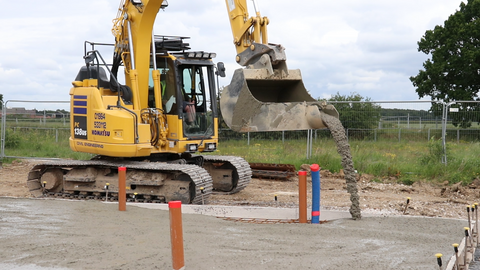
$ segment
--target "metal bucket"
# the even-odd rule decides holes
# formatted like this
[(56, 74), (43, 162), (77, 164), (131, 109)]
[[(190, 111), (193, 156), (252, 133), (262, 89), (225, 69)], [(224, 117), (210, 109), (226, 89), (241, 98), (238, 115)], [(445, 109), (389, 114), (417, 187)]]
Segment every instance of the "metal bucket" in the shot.
[(333, 106), (314, 99), (308, 93), (303, 83), (300, 70), (288, 70), (288, 74), (279, 70), (274, 70), (274, 74), (270, 75), (268, 69), (237, 69), (234, 73), (231, 83), (222, 92), (220, 100), (221, 113), (226, 124), (233, 130), (239, 132), (272, 131), (319, 129), (323, 128), (327, 128), (323, 122), (321, 116), (320, 111), (338, 118), (339, 116), (337, 111)]

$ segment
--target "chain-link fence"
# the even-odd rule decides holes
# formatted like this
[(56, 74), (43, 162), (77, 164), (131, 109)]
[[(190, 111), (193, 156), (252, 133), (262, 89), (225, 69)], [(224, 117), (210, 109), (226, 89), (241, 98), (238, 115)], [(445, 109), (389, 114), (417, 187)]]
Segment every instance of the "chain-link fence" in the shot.
[[(376, 101), (366, 102), (344, 101), (331, 103), (337, 108), (348, 139), (350, 140), (399, 142), (420, 141), (427, 142), (433, 138), (442, 140), (445, 154), (443, 162), (446, 162), (446, 143), (472, 142), (480, 140), (480, 101), (458, 101), (449, 103), (422, 101)], [(9, 104), (30, 103), (38, 107), (40, 103), (61, 104), (68, 103), (68, 101), (8, 101), (2, 104), (1, 145), (1, 158), (15, 156), (5, 151), (11, 148), (12, 144), (19, 143), (17, 134), (22, 134), (21, 138), (49, 138), (58, 143), (68, 141), (69, 131), (69, 112), (64, 110), (45, 110), (28, 109), (21, 107), (9, 107)], [(310, 155), (312, 146), (318, 139), (331, 138), (330, 132), (327, 130), (239, 133), (226, 129), (220, 129), (219, 134), (220, 142), (234, 140), (247, 145), (260, 141), (304, 141), (307, 159)]]

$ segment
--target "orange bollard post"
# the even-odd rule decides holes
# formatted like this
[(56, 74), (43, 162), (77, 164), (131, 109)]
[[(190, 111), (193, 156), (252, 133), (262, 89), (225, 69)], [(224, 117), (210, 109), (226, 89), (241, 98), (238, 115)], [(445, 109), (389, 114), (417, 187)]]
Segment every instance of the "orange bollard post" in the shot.
[(172, 257), (172, 265), (174, 270), (178, 270), (185, 269), (184, 256), (183, 239), (182, 218), (181, 205), (181, 201), (169, 201), (170, 226), (171, 241)]
[(298, 171), (299, 179), (299, 223), (307, 223), (307, 172), (305, 171)]
[(119, 189), (118, 195), (119, 211), (126, 211), (126, 167), (118, 167)]

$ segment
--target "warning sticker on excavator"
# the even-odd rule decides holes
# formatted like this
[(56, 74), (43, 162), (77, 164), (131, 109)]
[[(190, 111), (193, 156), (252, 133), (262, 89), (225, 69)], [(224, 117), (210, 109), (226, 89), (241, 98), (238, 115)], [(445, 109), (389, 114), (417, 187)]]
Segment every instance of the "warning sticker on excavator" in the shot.
[(229, 8), (229, 10), (230, 12), (234, 10), (235, 9), (235, 5), (234, 0), (229, 0), (227, 1)]

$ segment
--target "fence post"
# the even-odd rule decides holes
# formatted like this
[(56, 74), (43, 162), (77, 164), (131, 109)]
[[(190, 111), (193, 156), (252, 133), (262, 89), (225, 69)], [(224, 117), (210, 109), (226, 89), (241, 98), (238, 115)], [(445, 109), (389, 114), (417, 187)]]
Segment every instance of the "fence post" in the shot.
[(250, 132), (247, 132), (247, 144), (249, 147), (250, 143)]
[(374, 132), (374, 141), (377, 142), (377, 129), (375, 129)]
[(455, 102), (452, 102), (448, 103), (443, 103), (442, 122), (442, 139), (443, 153), (444, 155), (442, 159), (442, 164), (443, 162), (446, 166), (447, 165), (447, 161), (446, 142), (446, 130), (448, 119), (448, 107), (449, 109), (450, 105), (455, 104)]
[(5, 156), (4, 150), (5, 144), (5, 138), (6, 130), (5, 132), (6, 126), (6, 106), (5, 106), (3, 101), (0, 101), (0, 103), (2, 106), (2, 116), (1, 118), (2, 120), (0, 124), (2, 128), (1, 127), (0, 142), (0, 162)]
[(398, 139), (399, 142), (401, 142), (401, 128), (399, 128)]
[(313, 143), (313, 131), (311, 128), (310, 133), (310, 147), (309, 152), (310, 150), (309, 154), (311, 158), (312, 155)]
[(310, 157), (310, 146), (311, 148), (310, 142), (311, 144), (310, 135), (310, 131), (312, 130), (308, 129), (307, 132), (307, 138), (306, 153), (306, 159), (309, 159)]
[(460, 137), (460, 131), (461, 130), (457, 129), (457, 143), (459, 143)]

